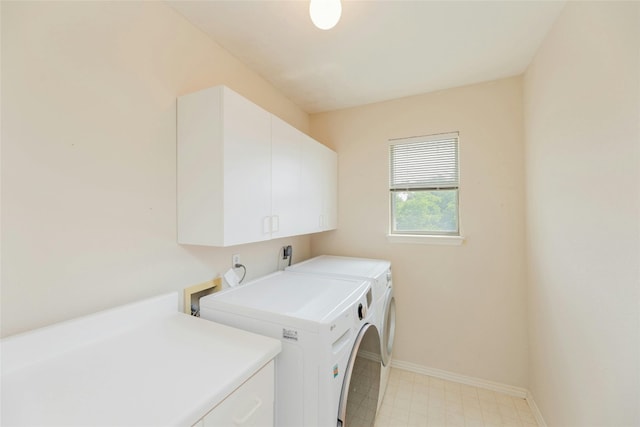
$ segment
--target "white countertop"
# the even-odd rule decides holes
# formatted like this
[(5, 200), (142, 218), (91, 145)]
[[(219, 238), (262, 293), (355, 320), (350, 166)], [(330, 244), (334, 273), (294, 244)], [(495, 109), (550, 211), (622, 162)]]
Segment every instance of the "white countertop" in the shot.
[(1, 413), (2, 426), (88, 425), (121, 426), (191, 426), (281, 351), (280, 341), (231, 328), (177, 312), (177, 293), (151, 300), (155, 306), (147, 312), (143, 302), (89, 316), (2, 340), (2, 400)]

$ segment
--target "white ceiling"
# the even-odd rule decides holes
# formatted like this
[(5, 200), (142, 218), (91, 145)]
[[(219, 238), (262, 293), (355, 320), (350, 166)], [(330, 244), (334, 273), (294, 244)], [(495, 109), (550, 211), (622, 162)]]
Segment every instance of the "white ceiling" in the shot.
[(468, 1), (344, 0), (342, 17), (336, 28), (326, 31), (315, 28), (308, 17), (308, 2), (303, 0), (289, 1), (262, 0), (206, 1), (174, 0), (167, 3), (248, 66), (257, 72), (307, 112), (314, 113), (361, 105), (516, 75), (524, 71), (564, 5), (565, 1)]

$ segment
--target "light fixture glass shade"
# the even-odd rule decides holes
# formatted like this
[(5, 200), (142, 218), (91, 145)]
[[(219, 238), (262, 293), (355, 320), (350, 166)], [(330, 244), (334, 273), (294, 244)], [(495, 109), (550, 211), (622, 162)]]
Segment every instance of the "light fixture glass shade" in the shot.
[(321, 29), (326, 30), (333, 28), (338, 22), (341, 16), (342, 9), (340, 0), (310, 0), (309, 11), (311, 19), (315, 26)]

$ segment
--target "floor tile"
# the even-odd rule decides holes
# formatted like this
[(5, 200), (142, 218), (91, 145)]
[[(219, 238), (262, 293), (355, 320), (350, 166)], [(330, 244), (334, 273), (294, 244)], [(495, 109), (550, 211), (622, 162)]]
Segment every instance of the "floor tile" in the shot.
[(398, 369), (392, 368), (383, 403), (378, 412), (374, 427), (537, 427), (535, 418), (525, 399), (476, 387)]

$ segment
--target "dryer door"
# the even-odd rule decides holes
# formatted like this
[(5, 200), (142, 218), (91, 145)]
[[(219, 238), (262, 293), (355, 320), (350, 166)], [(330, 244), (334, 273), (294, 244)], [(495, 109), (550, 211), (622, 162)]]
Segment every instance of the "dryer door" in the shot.
[(337, 427), (361, 427), (374, 426), (380, 386), (380, 374), (381, 370), (380, 355), (363, 349), (361, 345), (364, 341), (372, 340), (376, 342), (375, 349), (380, 349), (378, 328), (371, 324), (366, 324), (360, 331), (355, 342), (344, 377), (338, 413)]
[(390, 285), (385, 295), (384, 311), (383, 316), (381, 345), (382, 361), (384, 366), (390, 365), (395, 335), (395, 301), (393, 287)]

